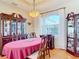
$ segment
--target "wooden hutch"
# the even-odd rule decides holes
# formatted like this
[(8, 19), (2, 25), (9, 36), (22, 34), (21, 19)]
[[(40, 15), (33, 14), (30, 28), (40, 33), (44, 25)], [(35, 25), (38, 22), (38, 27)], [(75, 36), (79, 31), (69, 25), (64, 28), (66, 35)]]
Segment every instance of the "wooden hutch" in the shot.
[(26, 34), (25, 30), (26, 31), (25, 25), (26, 27), (26, 22), (25, 24), (26, 20), (26, 19), (21, 16), (20, 14), (15, 14), (17, 13), (10, 14), (0, 13), (0, 37), (1, 47), (0, 48), (4, 46), (3, 45), (9, 42), (18, 40), (23, 39), (27, 37)]
[(68, 14), (67, 19), (67, 51), (72, 54), (76, 56), (79, 56), (79, 14), (74, 14), (74, 12), (72, 12)]

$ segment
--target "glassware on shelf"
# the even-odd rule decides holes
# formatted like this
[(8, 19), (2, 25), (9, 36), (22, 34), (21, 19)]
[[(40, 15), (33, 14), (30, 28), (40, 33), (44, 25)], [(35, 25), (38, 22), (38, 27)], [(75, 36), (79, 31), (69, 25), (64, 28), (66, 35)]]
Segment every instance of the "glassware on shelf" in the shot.
[(72, 27), (68, 27), (68, 37), (73, 37), (74, 39), (74, 28)]
[(79, 47), (77, 47), (77, 52), (79, 52)]
[(76, 26), (77, 38), (77, 46), (76, 50), (78, 54), (79, 52), (79, 16), (75, 18), (77, 19), (76, 22)]
[(68, 27), (67, 32), (68, 30), (67, 39), (67, 50), (74, 54), (75, 56), (79, 56), (79, 14), (75, 14), (72, 12), (70, 13), (68, 13), (66, 20), (67, 18), (67, 29)]
[(21, 28), (21, 33), (24, 34), (25, 23), (23, 22), (22, 21)]
[(21, 22), (18, 22), (17, 26), (18, 24), (17, 30), (18, 28), (18, 34), (21, 34)]
[(77, 39), (79, 39), (79, 19), (77, 19), (76, 24), (77, 35)]
[(73, 20), (69, 20), (68, 23), (68, 27), (74, 27), (74, 21)]
[(12, 21), (12, 35), (16, 35), (16, 21)]
[(10, 35), (10, 21), (6, 21), (5, 19), (4, 24), (4, 36), (6, 36)]
[(77, 42), (77, 47), (79, 47), (79, 42)]

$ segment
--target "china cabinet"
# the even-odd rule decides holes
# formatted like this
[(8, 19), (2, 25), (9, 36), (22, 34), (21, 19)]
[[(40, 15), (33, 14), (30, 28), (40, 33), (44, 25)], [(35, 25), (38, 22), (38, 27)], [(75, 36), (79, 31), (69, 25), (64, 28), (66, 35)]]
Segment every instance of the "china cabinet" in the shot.
[(75, 14), (72, 12), (68, 14), (67, 19), (67, 51), (76, 56), (79, 56), (79, 14)]
[(22, 36), (26, 34), (25, 29), (25, 25), (26, 19), (24, 18), (19, 14), (14, 14), (16, 13), (10, 14), (0, 13), (0, 24), (1, 28), (0, 28), (2, 39), (2, 46), (7, 43), (13, 41), (20, 40)]

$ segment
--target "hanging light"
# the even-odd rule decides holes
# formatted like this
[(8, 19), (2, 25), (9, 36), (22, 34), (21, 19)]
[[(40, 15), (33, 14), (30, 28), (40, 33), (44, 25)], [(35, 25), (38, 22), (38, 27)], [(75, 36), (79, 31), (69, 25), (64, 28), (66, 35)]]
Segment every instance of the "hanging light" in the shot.
[(36, 10), (35, 5), (35, 0), (33, 0), (33, 9), (30, 13), (29, 11), (29, 16), (35, 18), (39, 16), (40, 14), (40, 12)]

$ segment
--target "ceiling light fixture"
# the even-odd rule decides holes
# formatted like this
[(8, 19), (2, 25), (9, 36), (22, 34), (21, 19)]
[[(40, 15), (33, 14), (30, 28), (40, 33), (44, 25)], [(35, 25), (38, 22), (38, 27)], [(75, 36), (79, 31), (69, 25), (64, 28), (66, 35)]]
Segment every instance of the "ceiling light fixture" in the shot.
[(35, 0), (33, 0), (33, 9), (30, 13), (29, 11), (29, 16), (33, 18), (35, 18), (39, 16), (40, 14), (40, 12), (36, 10), (36, 7)]

